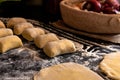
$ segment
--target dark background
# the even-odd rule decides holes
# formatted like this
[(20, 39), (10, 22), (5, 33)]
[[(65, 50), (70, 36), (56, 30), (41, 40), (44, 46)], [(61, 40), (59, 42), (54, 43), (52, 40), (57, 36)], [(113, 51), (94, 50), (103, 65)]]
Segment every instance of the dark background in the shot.
[(31, 5), (29, 4), (28, 6), (27, 2), (30, 0), (23, 0), (19, 1), (5, 1), (1, 3), (0, 4), (0, 17), (10, 18), (11, 17), (22, 17), (30, 19), (33, 19), (45, 22), (53, 21), (57, 20), (61, 18), (60, 16), (59, 5), (60, 0), (43, 0), (42, 5)]

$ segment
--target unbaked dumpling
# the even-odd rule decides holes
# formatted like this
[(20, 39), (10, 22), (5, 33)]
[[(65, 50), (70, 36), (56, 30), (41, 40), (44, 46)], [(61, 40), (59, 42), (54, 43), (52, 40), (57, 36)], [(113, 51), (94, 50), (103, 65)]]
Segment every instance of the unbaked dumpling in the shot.
[(7, 23), (7, 27), (9, 28), (13, 28), (16, 24), (20, 23), (27, 22), (26, 19), (25, 19), (21, 17), (12, 17), (14, 18), (10, 18)]
[(23, 44), (21, 40), (18, 36), (12, 35), (10, 36), (8, 36), (0, 38), (0, 52), (3, 53), (11, 49), (23, 46)]
[(32, 24), (28, 22), (23, 22), (25, 23), (20, 23), (15, 25), (13, 30), (14, 34), (19, 35), (21, 35), (24, 30), (28, 28), (33, 28), (33, 25)]
[(22, 33), (22, 35), (26, 40), (30, 41), (33, 41), (34, 39), (37, 35), (41, 35), (45, 34), (44, 30), (40, 28), (29, 28), (25, 29)]
[(0, 20), (0, 28), (5, 28), (5, 24)]
[(51, 66), (47, 68), (41, 69), (38, 73), (34, 75), (34, 80), (105, 80), (103, 78), (99, 76), (99, 75), (88, 68), (84, 66), (77, 63), (70, 62), (68, 63), (63, 63)]
[(34, 41), (35, 45), (39, 48), (43, 48), (48, 42), (59, 40), (57, 36), (53, 33), (47, 33), (49, 34), (39, 35), (34, 39)]
[(102, 60), (100, 64), (100, 68), (102, 71), (103, 72), (109, 77), (113, 80), (120, 80), (120, 52), (112, 52), (114, 53), (107, 54), (105, 55), (103, 60)]
[(75, 52), (76, 50), (76, 48), (74, 44), (71, 40), (65, 39), (61, 39), (63, 40), (60, 40), (49, 42), (45, 45), (43, 49), (46, 55), (50, 57), (54, 57), (58, 55), (68, 53)]
[(0, 38), (3, 37), (11, 35), (13, 35), (13, 31), (11, 29), (7, 28), (0, 28)]

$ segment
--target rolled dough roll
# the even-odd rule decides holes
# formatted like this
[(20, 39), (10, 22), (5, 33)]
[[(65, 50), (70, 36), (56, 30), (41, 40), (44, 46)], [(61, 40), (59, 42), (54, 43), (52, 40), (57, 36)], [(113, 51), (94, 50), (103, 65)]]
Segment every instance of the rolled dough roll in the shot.
[(0, 38), (0, 52), (3, 53), (11, 49), (23, 46), (22, 42), (20, 38), (14, 35), (10, 35), (12, 36), (8, 36)]
[(13, 28), (16, 24), (20, 23), (27, 22), (26, 19), (19, 17), (12, 17), (14, 18), (10, 18), (7, 23), (7, 27), (9, 28)]
[(20, 23), (15, 25), (13, 30), (14, 32), (14, 34), (19, 35), (21, 35), (24, 30), (28, 28), (32, 28), (34, 26), (30, 23), (26, 22), (22, 23)]
[(11, 29), (5, 28), (0, 28), (0, 38), (3, 37), (11, 35), (13, 35), (13, 31)]
[(60, 40), (49, 42), (45, 45), (43, 49), (46, 55), (50, 57), (54, 57), (58, 55), (68, 53), (75, 52), (76, 50), (75, 46), (73, 42), (67, 39), (62, 39), (64, 40)]
[(99, 75), (88, 68), (82, 65), (76, 63), (70, 62), (68, 63), (63, 63), (56, 65), (54, 65), (50, 67), (42, 69), (35, 75), (34, 76), (34, 80), (105, 80), (103, 78), (99, 76)]
[(30, 41), (33, 41), (34, 39), (37, 35), (41, 35), (45, 34), (44, 30), (40, 28), (29, 28), (25, 29), (22, 33), (22, 35), (26, 40)]
[(5, 28), (5, 24), (0, 20), (0, 28)]
[(57, 36), (56, 35), (52, 33), (47, 33), (49, 34), (42, 35), (38, 35), (34, 40), (35, 45), (39, 48), (43, 48), (48, 42), (59, 40)]

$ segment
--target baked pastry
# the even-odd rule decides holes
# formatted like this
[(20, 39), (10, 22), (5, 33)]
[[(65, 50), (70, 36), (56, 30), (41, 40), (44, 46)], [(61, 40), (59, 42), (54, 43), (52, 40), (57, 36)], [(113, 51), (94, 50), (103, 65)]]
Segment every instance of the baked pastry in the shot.
[(22, 35), (26, 40), (30, 41), (33, 41), (34, 39), (37, 35), (41, 35), (45, 34), (44, 30), (40, 28), (29, 28), (25, 29), (22, 33)]
[(5, 28), (5, 24), (0, 20), (0, 28)]
[(0, 38), (3, 37), (11, 35), (13, 35), (13, 31), (11, 29), (7, 28), (0, 28)]
[(115, 53), (106, 54), (104, 57), (104, 58), (100, 64), (100, 68), (102, 71), (103, 72), (109, 77), (114, 80), (120, 80), (120, 52), (113, 52)]
[(0, 38), (0, 53), (3, 53), (11, 49), (23, 46), (21, 39), (17, 36), (13, 35), (9, 36), (8, 36)]
[(62, 18), (64, 22), (65, 23), (71, 27), (78, 30), (91, 33), (98, 33), (105, 34), (103, 33), (108, 34), (114, 34), (112, 33), (116, 34), (120, 33), (120, 14), (105, 14), (100, 12), (100, 13), (92, 11), (77, 9), (79, 8), (75, 9), (77, 8), (70, 5), (73, 4), (77, 2), (84, 1), (82, 0), (63, 0), (62, 2), (61, 0), (60, 7)]
[(7, 23), (7, 27), (9, 28), (13, 28), (16, 24), (20, 23), (27, 22), (27, 20), (21, 17), (12, 17), (14, 18), (10, 18)]
[(68, 63), (63, 63), (56, 65), (51, 66), (47, 68), (42, 69), (35, 75), (34, 76), (34, 80), (105, 80), (103, 78), (99, 76), (99, 75), (88, 68), (82, 65), (76, 63), (70, 62)]
[(39, 48), (43, 48), (48, 42), (59, 40), (57, 36), (53, 33), (47, 33), (49, 34), (39, 35), (34, 39), (34, 41), (35, 45)]
[(70, 40), (66, 39), (62, 39), (62, 40), (53, 41), (49, 42), (45, 45), (43, 49), (46, 55), (50, 57), (54, 57), (61, 54), (70, 53), (77, 51), (76, 50), (74, 43)]
[(25, 23), (20, 23), (15, 25), (13, 30), (14, 34), (19, 35), (21, 35), (24, 30), (28, 28), (33, 28), (33, 25), (32, 24), (28, 22), (23, 22)]

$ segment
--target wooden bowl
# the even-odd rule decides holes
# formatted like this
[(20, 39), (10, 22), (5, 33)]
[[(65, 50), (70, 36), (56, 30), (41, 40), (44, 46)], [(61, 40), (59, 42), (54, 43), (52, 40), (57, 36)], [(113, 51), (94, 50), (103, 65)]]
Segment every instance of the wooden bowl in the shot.
[(83, 10), (79, 9), (77, 6), (73, 5), (74, 3), (79, 2), (84, 0), (63, 0), (62, 2), (61, 0), (60, 7), (61, 13), (63, 21), (68, 25), (71, 27), (76, 29), (79, 30), (92, 33), (98, 33), (102, 34), (100, 33), (104, 34), (102, 33), (109, 34), (116, 34), (120, 33), (120, 14), (109, 14), (99, 13), (91, 11)]

